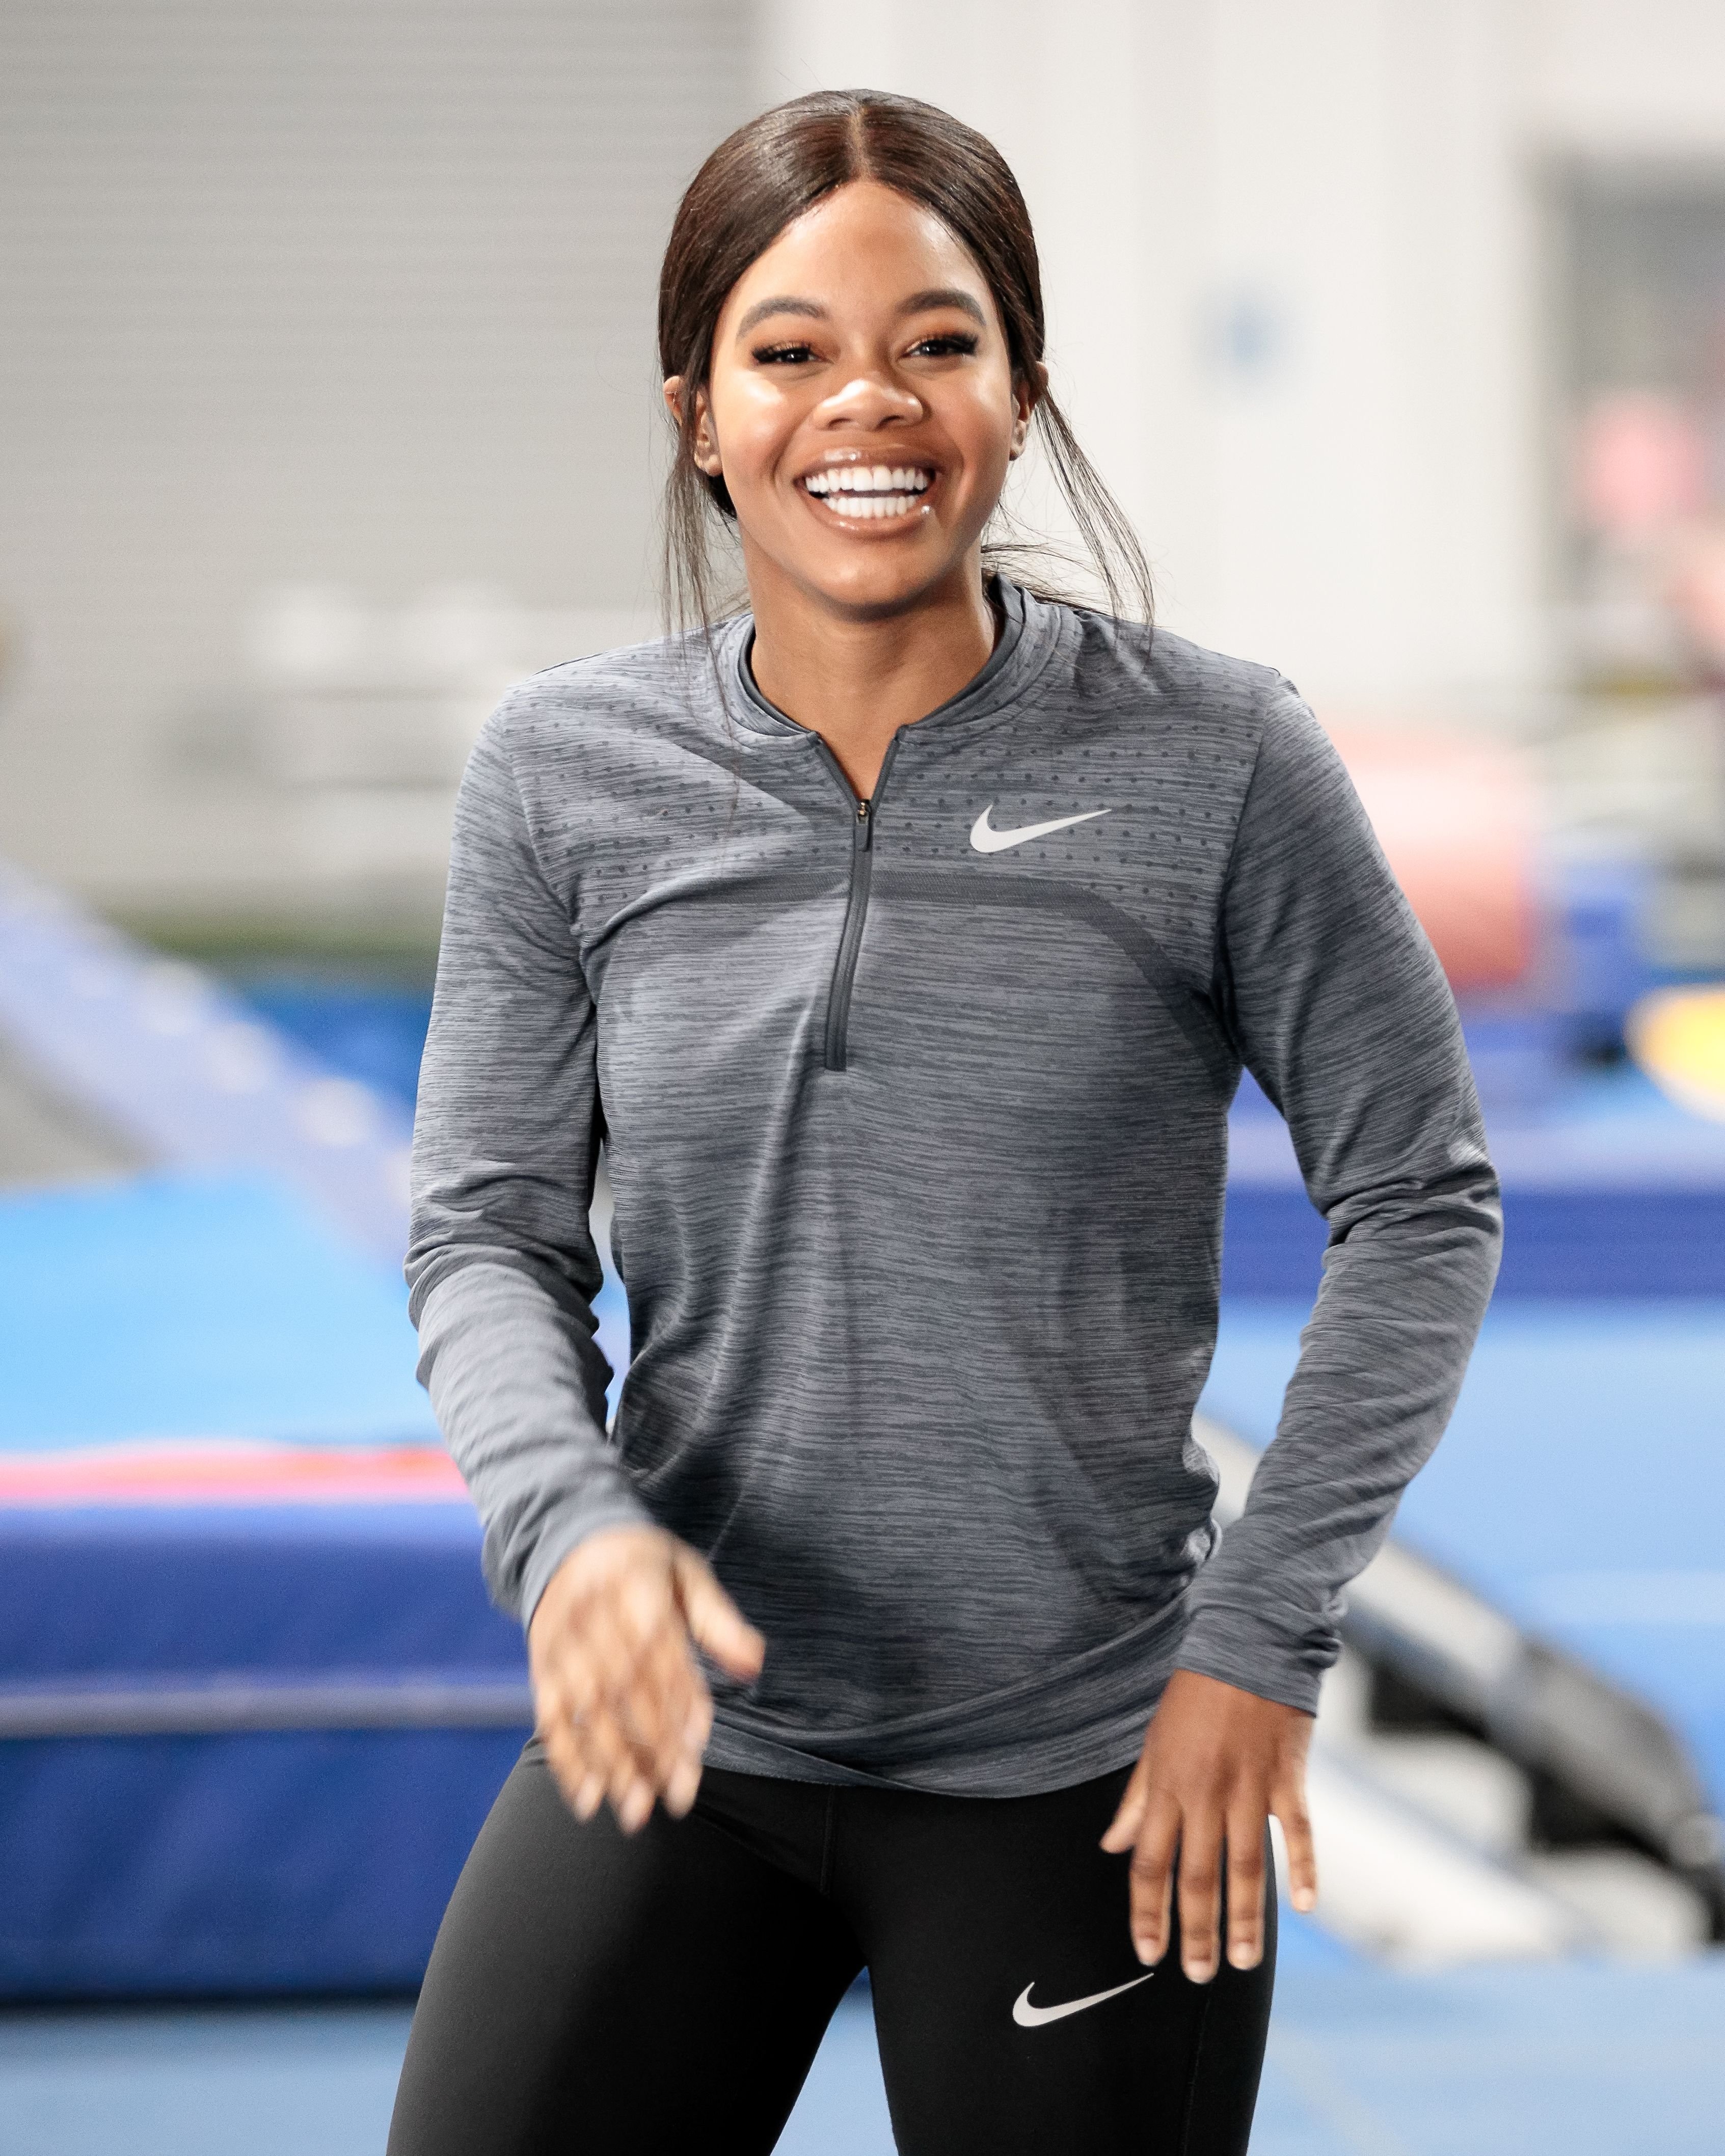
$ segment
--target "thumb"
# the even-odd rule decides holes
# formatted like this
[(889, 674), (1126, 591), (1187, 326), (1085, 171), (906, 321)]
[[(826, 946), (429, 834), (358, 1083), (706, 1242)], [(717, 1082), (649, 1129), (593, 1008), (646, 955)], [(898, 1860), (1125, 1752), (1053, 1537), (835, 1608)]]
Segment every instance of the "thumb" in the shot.
[(1149, 1789), (1142, 1760), (1129, 1779), (1114, 1818), (1101, 1841), (1101, 1848), (1111, 1854), (1123, 1853), (1133, 1846), (1142, 1827), (1147, 1808)]
[(691, 1636), (696, 1645), (734, 1677), (747, 1681), (758, 1675), (764, 1660), (765, 1643), (762, 1635), (746, 1622), (705, 1562), (694, 1552), (679, 1545), (673, 1558), (673, 1572), (679, 1599)]

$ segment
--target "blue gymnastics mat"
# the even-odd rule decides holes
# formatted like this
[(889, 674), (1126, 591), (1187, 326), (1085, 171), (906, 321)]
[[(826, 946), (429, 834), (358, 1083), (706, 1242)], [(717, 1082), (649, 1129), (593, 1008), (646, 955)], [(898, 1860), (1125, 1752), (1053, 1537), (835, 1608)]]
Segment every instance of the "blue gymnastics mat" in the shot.
[[(1678, 1108), (1636, 1070), (1628, 1067), (1568, 1076), (1551, 1099), (1534, 1107), (1486, 1104), (1490, 1146), (1503, 1184), (1505, 1240), (1496, 1300), (1725, 1298), (1725, 1127)], [(1286, 1128), (1249, 1076), (1244, 1081), (1230, 1122), (1230, 1163), (1224, 1257), (1224, 1291), (1230, 1296), (1312, 1299), (1319, 1281), (1325, 1226), (1306, 1198)]]
[[(414, 1347), (399, 1277), (341, 1241), (299, 1198), (255, 1178), (169, 1177), (0, 1201), (0, 1997), (412, 1987), (458, 1868), (526, 1731), (524, 1657), (519, 1630), (489, 1607), (480, 1576), (478, 1525), (450, 1476), (413, 1372)], [(216, 1502), (131, 1502), (163, 1457), (216, 1486)], [(295, 1502), (306, 1456), (360, 1473), (320, 1476), (318, 1502)], [(453, 1726), (411, 1726), (412, 1694)], [(90, 1487), (56, 1494), (54, 1476), (81, 1474), (95, 1461)]]
[[(1725, 1507), (1725, 1301), (1504, 1302), (1491, 1309), (1449, 1433), (1403, 1502), (1396, 1533), (1473, 1585), (1531, 1632), (1568, 1648), (1661, 1710), (1687, 1741), (1716, 1804), (1725, 1807), (1725, 1566), (1720, 1558)], [(1271, 1440), (1308, 1310), (1301, 1301), (1226, 1301), (1204, 1410), (1260, 1445)]]
[(414, 1375), (416, 1348), (399, 1273), (359, 1252), (291, 1191), (263, 1177), (162, 1173), (117, 1183), (9, 1194), (0, 1199), (0, 1450), (75, 1445), (157, 1435), (239, 1434), (316, 1443), (437, 1439), (434, 1421)]

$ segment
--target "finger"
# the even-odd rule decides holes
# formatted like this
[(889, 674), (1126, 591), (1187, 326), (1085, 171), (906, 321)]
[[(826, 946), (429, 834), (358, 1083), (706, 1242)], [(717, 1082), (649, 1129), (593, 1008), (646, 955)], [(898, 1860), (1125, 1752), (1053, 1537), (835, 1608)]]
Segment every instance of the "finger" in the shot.
[(578, 1796), (588, 1774), (585, 1764), (576, 1748), (572, 1744), (566, 1728), (541, 1729), (547, 1761), (562, 1799), (572, 1810), (578, 1809)]
[(698, 1680), (682, 1619), (674, 1613), (674, 1620), (656, 1641), (642, 1675), (654, 1698), (655, 1710), (650, 1726), (644, 1725), (644, 1732), (651, 1738), (656, 1781), (661, 1789), (666, 1787), (675, 1768), (689, 1756), (686, 1734)]
[(662, 1800), (665, 1810), (673, 1818), (683, 1818), (691, 1810), (698, 1791), (701, 1775), (700, 1760), (685, 1756), (675, 1763), (663, 1788)]
[(1158, 1962), (1166, 1951), (1169, 1941), (1174, 1858), (1179, 1828), (1178, 1810), (1164, 1797), (1149, 1804), (1133, 1851), (1129, 1876), (1129, 1921), (1135, 1953), (1147, 1966)]
[(608, 1707), (602, 1705), (584, 1716), (578, 1727), (583, 1774), (599, 1778), (608, 1793), (619, 1780), (633, 1779), (637, 1771), (634, 1753)]
[(1302, 1785), (1282, 1792), (1272, 1800), (1271, 1810), (1281, 1824), (1286, 1851), (1290, 1900), (1296, 1910), (1306, 1914), (1316, 1906), (1318, 1890), (1318, 1873), (1312, 1829)]
[(558, 1700), (568, 1718), (577, 1719), (597, 1704), (601, 1691), (601, 1676), (588, 1640), (563, 1639), (538, 1658), (532, 1673), (536, 1698)]
[(683, 1743), (685, 1752), (698, 1763), (711, 1737), (713, 1722), (713, 1710), (710, 1695), (697, 1668), (694, 1672), (693, 1694), (684, 1726)]
[(1120, 1854), (1132, 1847), (1138, 1836), (1146, 1814), (1151, 1787), (1147, 1772), (1141, 1760), (1128, 1781), (1112, 1821), (1101, 1839), (1100, 1846), (1109, 1854)]
[(634, 1766), (632, 1758), (622, 1757), (612, 1773), (607, 1792), (619, 1828), (626, 1835), (635, 1833), (650, 1815), (655, 1799), (655, 1791)]
[(619, 1828), (628, 1836), (637, 1833), (651, 1815), (656, 1801), (656, 1791), (644, 1779), (638, 1775), (631, 1777), (620, 1794), (614, 1789), (612, 1794), (613, 1807)]
[(1219, 1953), (1219, 1932), (1221, 1841), (1219, 1823), (1214, 1818), (1188, 1818), (1184, 1820), (1178, 1861), (1177, 1894), (1179, 1914), (1182, 1967), (1189, 1981), (1207, 1983), (1216, 1973)]
[(595, 1771), (581, 1743), (578, 1731), (572, 1737), (566, 1731), (546, 1742), (547, 1754), (562, 1799), (577, 1818), (585, 1822), (593, 1819), (603, 1799), (606, 1784), (604, 1774)]
[(555, 1676), (534, 1675), (531, 1684), (534, 1735), (548, 1747), (570, 1728), (574, 1717), (568, 1696)]
[(690, 1633), (698, 1645), (732, 1676), (747, 1681), (759, 1675), (767, 1647), (762, 1635), (745, 1620), (706, 1563), (695, 1553), (680, 1546), (672, 1562), (679, 1595)]
[(1237, 1810), (1230, 1815), (1226, 1846), (1227, 1887), (1227, 1957), (1231, 1966), (1243, 1970), (1255, 1968), (1262, 1958), (1266, 1882), (1264, 1849), (1267, 1820), (1262, 1810)]
[[(542, 1719), (538, 1730), (554, 1779), (562, 1798), (579, 1818), (590, 1818), (597, 1804), (586, 1802), (586, 1793), (593, 1778), (593, 1770), (586, 1756), (580, 1728), (562, 1715)], [(603, 1797), (603, 1782), (601, 1777), (598, 1794)]]
[[(588, 1650), (596, 1675), (598, 1696), (584, 1716), (590, 1731), (603, 1729), (627, 1752), (631, 1767), (657, 1786), (657, 1754), (664, 1717), (651, 1654), (644, 1656), (633, 1635), (633, 1623), (603, 1608), (595, 1612), (588, 1632)], [(617, 1772), (618, 1760), (608, 1748), (604, 1763), (609, 1774)], [(672, 1620), (681, 1623), (666, 1604)]]
[(616, 1724), (631, 1751), (638, 1770), (657, 1787), (662, 1780), (664, 1768), (676, 1754), (676, 1722), (670, 1718), (665, 1694), (665, 1673), (662, 1657), (655, 1654), (637, 1666), (608, 1703)]
[(599, 1724), (611, 1738), (608, 1769), (606, 1774), (606, 1794), (620, 1829), (627, 1835), (634, 1832), (650, 1812), (655, 1793), (641, 1775), (633, 1751), (608, 1714), (601, 1717)]

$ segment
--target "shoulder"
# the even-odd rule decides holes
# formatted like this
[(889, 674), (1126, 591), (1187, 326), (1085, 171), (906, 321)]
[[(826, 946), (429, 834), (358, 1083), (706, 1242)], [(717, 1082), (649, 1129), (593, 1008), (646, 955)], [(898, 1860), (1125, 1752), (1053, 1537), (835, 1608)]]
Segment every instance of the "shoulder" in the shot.
[(1131, 773), (1220, 834), (1238, 820), (1268, 779), (1283, 782), (1334, 760), (1328, 742), (1293, 684), (1274, 667), (1212, 649), (1171, 631), (1072, 607), (1058, 607), (1058, 644), (1070, 715), (1117, 761), (1122, 780)]
[(1122, 647), (1163, 704), (1189, 721), (1232, 733), (1255, 734), (1266, 708), (1291, 686), (1273, 666), (1212, 649), (1163, 628), (1117, 624)]
[(704, 640), (697, 635), (662, 638), (561, 663), (527, 678), (507, 690), (480, 731), (480, 747), (514, 767), (582, 754), (634, 735), (706, 726), (720, 716), (716, 683)]
[(1163, 733), (1223, 744), (1250, 756), (1268, 726), (1279, 722), (1284, 711), (1304, 711), (1296, 690), (1275, 667), (1207, 648), (1166, 629), (1118, 619), (1076, 606), (1033, 601), (1059, 618), (1059, 641), (1076, 699), (1089, 710), (1116, 709)]
[(561, 891), (572, 887), (578, 869), (627, 845), (637, 859), (641, 823), (688, 793), (692, 774), (729, 773), (733, 732), (720, 690), (721, 669), (734, 665), (736, 624), (725, 624), (710, 649), (705, 637), (671, 638), (616, 649), (561, 664), (523, 680), (507, 690), (481, 727), (466, 767), (457, 808), (457, 828), (523, 831), (547, 880)]

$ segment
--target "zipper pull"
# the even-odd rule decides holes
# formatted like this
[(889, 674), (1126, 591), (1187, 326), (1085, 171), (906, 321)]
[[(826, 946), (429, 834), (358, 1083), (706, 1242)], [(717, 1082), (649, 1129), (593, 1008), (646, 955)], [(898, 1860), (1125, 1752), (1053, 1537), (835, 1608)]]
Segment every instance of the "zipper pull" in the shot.
[(871, 805), (870, 799), (865, 798), (858, 798), (856, 810), (858, 819), (861, 822), (866, 823), (870, 816)]

